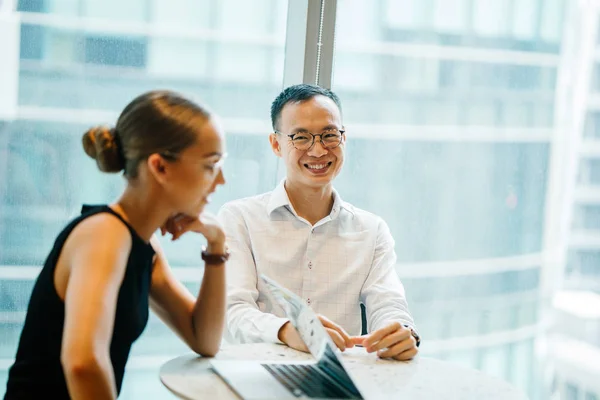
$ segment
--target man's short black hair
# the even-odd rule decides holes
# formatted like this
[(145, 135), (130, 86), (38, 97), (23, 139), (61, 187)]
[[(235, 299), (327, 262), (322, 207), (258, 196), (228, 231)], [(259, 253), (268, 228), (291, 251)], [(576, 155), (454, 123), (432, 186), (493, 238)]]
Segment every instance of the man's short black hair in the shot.
[(327, 97), (334, 101), (341, 113), (341, 103), (339, 97), (332, 91), (315, 85), (307, 84), (298, 84), (286, 88), (276, 97), (271, 106), (271, 116), (272, 126), (274, 130), (278, 130), (276, 126), (279, 121), (279, 118), (282, 110), (287, 103), (297, 103), (312, 99), (314, 97), (320, 95)]

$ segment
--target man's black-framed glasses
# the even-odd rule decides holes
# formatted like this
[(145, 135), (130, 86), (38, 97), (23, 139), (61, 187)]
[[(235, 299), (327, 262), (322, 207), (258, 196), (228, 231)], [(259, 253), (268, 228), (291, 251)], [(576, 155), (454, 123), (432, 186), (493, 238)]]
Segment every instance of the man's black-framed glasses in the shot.
[[(312, 148), (315, 142), (316, 137), (319, 137), (319, 140), (324, 148), (329, 149), (333, 149), (337, 147), (342, 143), (345, 130), (333, 128), (324, 131), (320, 134), (315, 134), (308, 132), (300, 132), (288, 135), (287, 135), (295, 148), (302, 151), (306, 151)], [(283, 135), (284, 134), (276, 130), (275, 133)]]

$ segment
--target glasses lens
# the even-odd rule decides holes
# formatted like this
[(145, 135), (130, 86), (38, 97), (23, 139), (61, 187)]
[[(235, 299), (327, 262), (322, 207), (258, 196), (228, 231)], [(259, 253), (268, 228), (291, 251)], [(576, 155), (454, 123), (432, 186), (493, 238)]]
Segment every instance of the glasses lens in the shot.
[(333, 133), (329, 133), (324, 136), (323, 137), (323, 143), (325, 143), (325, 146), (329, 147), (332, 146), (337, 146), (342, 140), (342, 135), (338, 133), (334, 134)]
[(292, 141), (294, 145), (294, 147), (300, 150), (305, 150), (311, 147), (312, 143), (313, 143), (313, 139), (312, 135), (300, 134), (298, 134), (293, 137)]
[(339, 132), (337, 133), (330, 133), (324, 134), (324, 135), (322, 140), (326, 148), (332, 148), (338, 146), (341, 142), (342, 136)]
[(222, 169), (224, 165), (225, 161), (225, 159), (224, 157), (215, 163), (215, 169)]

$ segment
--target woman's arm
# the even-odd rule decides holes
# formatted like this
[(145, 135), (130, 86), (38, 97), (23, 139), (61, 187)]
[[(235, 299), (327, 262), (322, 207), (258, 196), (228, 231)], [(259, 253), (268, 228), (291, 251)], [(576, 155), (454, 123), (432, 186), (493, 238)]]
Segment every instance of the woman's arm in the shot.
[(131, 236), (126, 226), (115, 217), (109, 214), (102, 213), (84, 220), (73, 231), (67, 240), (57, 266), (69, 268), (69, 276), (65, 294), (65, 319), (61, 353), (61, 361), (71, 399), (115, 399), (117, 395), (114, 374), (110, 358), (109, 347), (112, 337), (118, 292), (122, 282), (131, 248)]
[[(204, 275), (197, 299), (194, 298), (183, 284), (177, 280), (168, 264), (163, 251), (157, 238), (153, 237), (151, 242), (157, 254), (152, 278), (151, 297), (151, 306), (153, 310), (173, 331), (177, 333), (192, 350), (203, 356), (214, 356), (219, 349), (224, 328), (226, 300), (225, 265), (205, 265)], [(208, 246), (207, 251), (212, 254), (224, 254), (225, 250), (224, 241), (217, 241)]]

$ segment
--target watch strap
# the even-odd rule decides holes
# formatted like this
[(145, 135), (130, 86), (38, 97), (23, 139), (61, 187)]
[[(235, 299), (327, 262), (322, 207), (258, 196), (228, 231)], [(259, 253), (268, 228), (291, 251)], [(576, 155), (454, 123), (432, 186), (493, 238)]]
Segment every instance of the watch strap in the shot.
[(228, 261), (230, 254), (229, 250), (223, 254), (214, 254), (208, 253), (205, 248), (201, 253), (201, 257), (203, 261), (204, 261), (206, 265), (218, 265), (223, 264)]
[(420, 337), (414, 329), (408, 325), (405, 324), (404, 326), (409, 329), (410, 329), (411, 333), (411, 336), (415, 339), (416, 343), (416, 347), (419, 347), (421, 342)]

